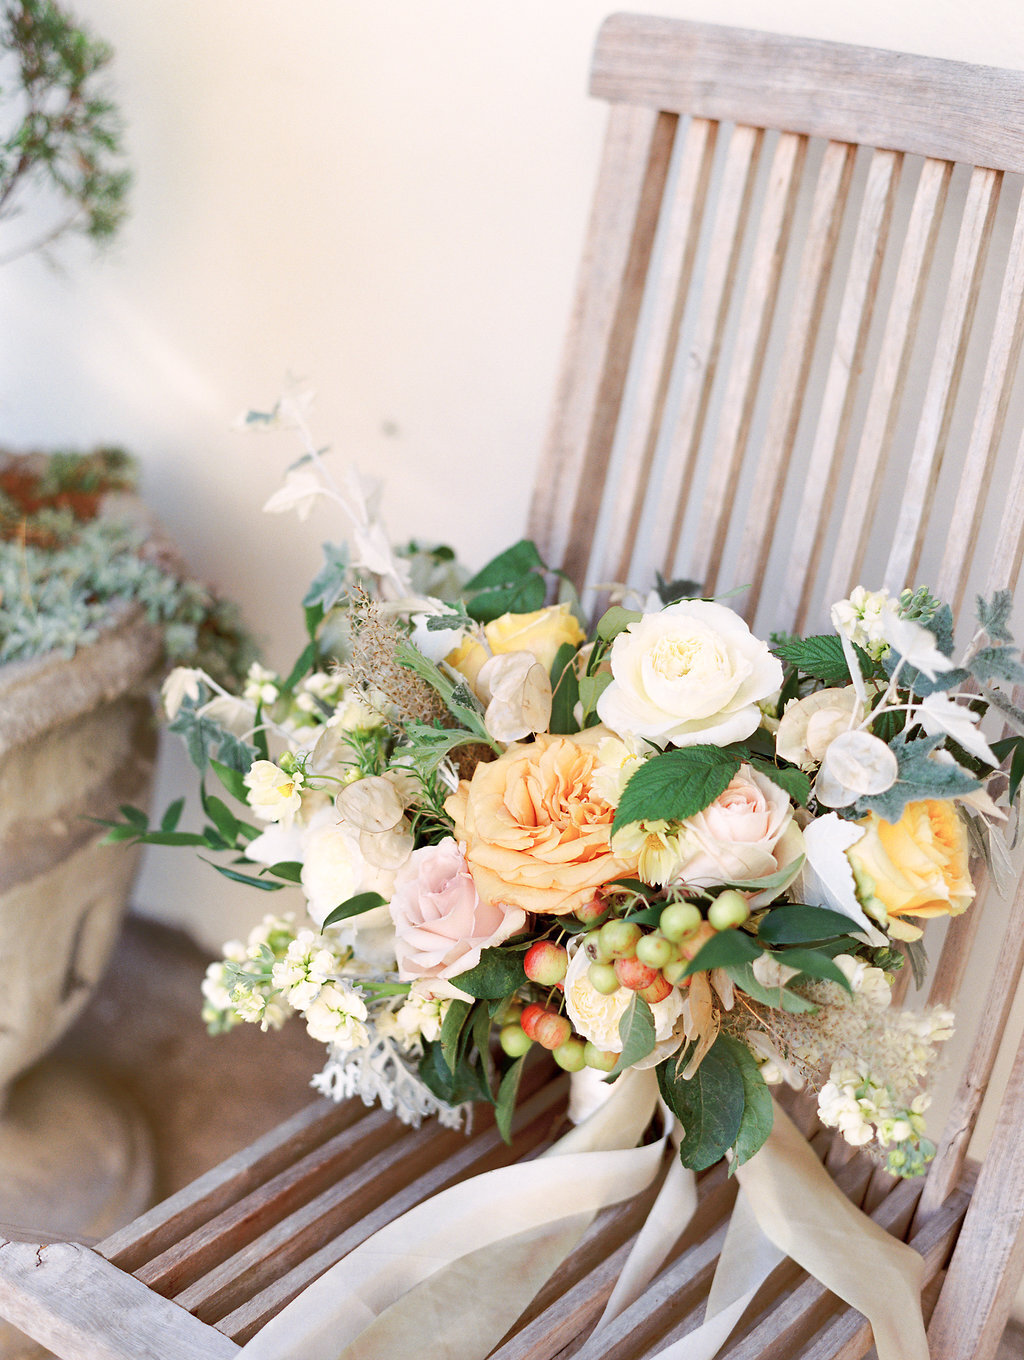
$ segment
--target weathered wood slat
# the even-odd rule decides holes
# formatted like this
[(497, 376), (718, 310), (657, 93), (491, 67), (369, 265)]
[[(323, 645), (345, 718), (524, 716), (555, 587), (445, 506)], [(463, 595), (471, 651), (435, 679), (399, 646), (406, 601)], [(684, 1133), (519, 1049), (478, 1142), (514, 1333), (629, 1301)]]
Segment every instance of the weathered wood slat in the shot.
[(1024, 555), (1024, 432), (1022, 434), (1008, 487), (1005, 492), (1005, 506), (996, 539), (986, 585), (988, 595), (1007, 587), (1018, 579)]
[(652, 528), (651, 554), (670, 571), (689, 499), (740, 259), (763, 140), (763, 130), (741, 125), (732, 130), (721, 178), (700, 289), (697, 317), (688, 349), (679, 397), (674, 412), (668, 459), (662, 482), (659, 513)]
[(121, 1268), (130, 1271), (175, 1242), (342, 1129), (349, 1128), (370, 1112), (357, 1100), (338, 1104), (317, 1100), (249, 1147), (229, 1158), (100, 1243), (95, 1249)]
[[(216, 1320), (218, 1328), (239, 1341), (245, 1341), (301, 1291), (373, 1233), (432, 1194), (461, 1179), (532, 1154), (550, 1137), (553, 1122), (564, 1106), (567, 1083), (564, 1078), (553, 1081), (525, 1100), (515, 1115), (512, 1147), (505, 1145), (493, 1127), (477, 1135), (427, 1170), (417, 1174), (416, 1166), (402, 1166), (386, 1180), (380, 1202), (347, 1227), (319, 1233), (323, 1246), (313, 1247), (296, 1262), (277, 1257), (271, 1278), (246, 1278), (244, 1289), (238, 1290), (238, 1300)], [(233, 1288), (227, 1271), (220, 1281), (209, 1282), (226, 1290)], [(244, 1257), (234, 1264), (244, 1269), (250, 1264)], [(329, 1195), (329, 1210), (333, 1211), (334, 1195)]]
[(675, 117), (637, 108), (617, 107), (611, 112), (596, 196), (546, 449), (542, 461), (544, 476), (539, 480), (530, 511), (529, 530), (547, 561), (559, 564), (576, 579), (583, 580), (619, 411), (677, 122)]
[(730, 520), (729, 511), (735, 497), (754, 413), (795, 204), (806, 156), (807, 138), (782, 133), (776, 147), (758, 227), (730, 365), (697, 535), (697, 542), (691, 570), (709, 595), (716, 590)]
[(990, 484), (992, 469), (1001, 438), (1024, 333), (1024, 196), (1021, 197), (1005, 269), (986, 367), (979, 393), (974, 422), (955, 499), (956, 513), (951, 521), (936, 587), (937, 593), (951, 604), (958, 615), (966, 586), (966, 569), (974, 555), (980, 528), (985, 494)]
[(230, 1339), (210, 1330), (185, 1310), (164, 1299), (90, 1249), (70, 1242), (41, 1246), (17, 1242), (0, 1242), (3, 1265), (0, 1275), (0, 1306), (3, 1316), (35, 1340), (60, 1355), (80, 1357), (84, 1360), (230, 1360), (240, 1349)]
[(842, 600), (859, 581), (870, 535), (875, 524), (882, 476), (897, 420), (912, 346), (952, 170), (951, 162), (928, 158), (923, 166), (904, 240), (858, 449), (854, 462), (851, 484), (839, 530), (832, 545), (832, 563), (826, 593), (828, 601)]
[(650, 307), (632, 401), (632, 419), (621, 461), (621, 470), (616, 489), (617, 511), (611, 522), (603, 556), (606, 567), (600, 574), (610, 580), (631, 580), (630, 565), (669, 386), (683, 308), (691, 286), (718, 131), (717, 124), (695, 118), (687, 128), (672, 195), (663, 215), (660, 269), (648, 276), (647, 293)]
[(895, 591), (915, 582), (923, 540), (930, 518), (934, 494), (942, 464), (977, 302), (1002, 181), (1001, 172), (975, 168), (971, 175), (934, 355), (907, 474), (906, 484), (884, 577), (885, 584)]
[(810, 214), (787, 335), (761, 449), (758, 456), (747, 521), (741, 540), (736, 569), (736, 581), (751, 584), (738, 607), (751, 624), (757, 611), (803, 405), (835, 255), (836, 244), (852, 178), (856, 148), (848, 143), (832, 142), (825, 148)]
[(694, 114), (723, 121), (739, 120), (779, 129), (1008, 170), (1024, 171), (1024, 75), (1018, 72), (877, 49), (641, 15), (611, 15), (599, 34), (590, 89), (598, 97)]
[(835, 495), (839, 460), (845, 446), (877, 290), (903, 158), (896, 152), (875, 152), (870, 165), (845, 284), (834, 341), (805, 478), (804, 492), (794, 526), (789, 568), (776, 626), (801, 631), (805, 626)]

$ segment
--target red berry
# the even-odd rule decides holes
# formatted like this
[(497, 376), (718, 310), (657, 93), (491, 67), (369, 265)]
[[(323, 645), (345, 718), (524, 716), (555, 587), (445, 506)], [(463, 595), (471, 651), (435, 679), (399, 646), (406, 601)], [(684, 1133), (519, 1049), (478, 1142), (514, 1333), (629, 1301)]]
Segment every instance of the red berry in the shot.
[(565, 1044), (569, 1039), (572, 1033), (571, 1023), (567, 1017), (551, 1012), (546, 1012), (544, 1016), (539, 1020), (536, 1029), (536, 1040), (541, 1046), (550, 1050), (555, 1050)]
[(615, 960), (614, 971), (621, 985), (631, 990), (640, 991), (650, 986), (659, 975), (657, 971), (644, 963), (634, 956), (630, 958), (619, 958)]
[(600, 896), (596, 896), (575, 910), (575, 916), (580, 922), (590, 925), (596, 924), (607, 914), (608, 908), (606, 902)]
[(641, 989), (639, 994), (650, 1006), (666, 999), (673, 990), (672, 985), (666, 978), (662, 972), (655, 974), (655, 980), (648, 986)]
[(526, 974), (529, 979), (545, 986), (553, 986), (565, 978), (569, 960), (566, 949), (550, 940), (541, 940), (534, 943), (525, 953), (523, 963)]

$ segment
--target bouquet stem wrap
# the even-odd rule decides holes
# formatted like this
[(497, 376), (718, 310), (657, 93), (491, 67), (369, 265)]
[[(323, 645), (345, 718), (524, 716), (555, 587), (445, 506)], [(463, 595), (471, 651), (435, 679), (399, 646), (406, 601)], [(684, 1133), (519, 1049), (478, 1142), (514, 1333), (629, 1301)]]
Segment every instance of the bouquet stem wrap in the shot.
[[(578, 1243), (600, 1209), (640, 1194), (659, 1174), (670, 1125), (658, 1142), (635, 1146), (659, 1104), (654, 1071), (628, 1071), (595, 1112), (534, 1161), (504, 1167), (463, 1182), (424, 1202), (369, 1238), (294, 1300), (241, 1350), (247, 1360), (417, 1360), (483, 1360)], [(741, 1186), (700, 1329), (661, 1352), (657, 1360), (713, 1360), (769, 1272), (787, 1255), (870, 1320), (880, 1360), (929, 1360), (920, 1304), (924, 1262), (913, 1249), (891, 1237), (844, 1198), (786, 1114), (776, 1108), (773, 1132), (761, 1150), (736, 1173)], [(697, 1204), (695, 1179), (675, 1158), (594, 1334), (597, 1339), (615, 1316), (643, 1292), (691, 1217)]]

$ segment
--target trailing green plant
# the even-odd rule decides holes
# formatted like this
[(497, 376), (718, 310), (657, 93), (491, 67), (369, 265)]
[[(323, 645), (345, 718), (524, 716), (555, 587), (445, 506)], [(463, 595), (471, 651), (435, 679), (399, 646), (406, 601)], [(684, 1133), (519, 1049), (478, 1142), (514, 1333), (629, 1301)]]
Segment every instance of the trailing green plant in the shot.
[(24, 660), (51, 652), (71, 656), (78, 647), (92, 642), (126, 605), (138, 604), (161, 629), (167, 664), (200, 666), (224, 684), (238, 683), (256, 653), (235, 605), (217, 597), (206, 585), (185, 575), (179, 564), (137, 524), (116, 514), (96, 514), (106, 493), (134, 489), (134, 462), (121, 450), (102, 449), (86, 455), (63, 452), (50, 458), (15, 458), (0, 468), (0, 663)]
[(125, 218), (131, 177), (123, 162), (122, 121), (117, 107), (102, 88), (102, 77), (112, 58), (112, 49), (77, 23), (67, 10), (52, 0), (4, 0), (0, 7), (0, 106), (4, 122), (0, 127), (0, 224), (22, 212), (27, 191), (41, 193), (51, 206), (50, 221), (35, 236), (0, 255), (0, 263), (48, 246), (69, 232), (82, 233), (98, 244), (111, 240)]

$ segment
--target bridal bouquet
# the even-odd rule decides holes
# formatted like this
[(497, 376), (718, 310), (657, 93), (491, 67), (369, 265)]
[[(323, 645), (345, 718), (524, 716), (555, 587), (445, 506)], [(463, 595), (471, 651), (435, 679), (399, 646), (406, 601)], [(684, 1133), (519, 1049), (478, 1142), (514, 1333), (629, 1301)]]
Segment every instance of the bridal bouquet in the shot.
[(377, 1100), (410, 1123), (430, 1114), (456, 1124), (468, 1102), (489, 1101), (507, 1137), (526, 1053), (539, 1044), (568, 1072), (589, 1068), (613, 1084), (629, 1069), (655, 1069), (661, 1096), (681, 1125), (680, 1161), (698, 1171), (727, 1156), (738, 1167), (757, 1153), (773, 1127), (773, 1082), (815, 1090), (821, 1119), (904, 1175), (919, 1174), (935, 1149), (925, 1135), (926, 1078), (953, 1023), (945, 1008), (902, 1009), (891, 1001), (900, 968), (924, 975), (923, 925), (971, 908), (970, 854), (983, 854), (998, 877), (1006, 855), (1000, 832), (1024, 774), (1024, 736), (989, 742), (978, 724), (990, 707), (1022, 733), (1024, 717), (998, 686), (1024, 678), (1007, 626), (1009, 597), (978, 600), (976, 632), (957, 655), (950, 609), (924, 589), (896, 596), (859, 589), (832, 608), (833, 633), (758, 639), (734, 610), (687, 583), (662, 582), (643, 598), (623, 590), (588, 629), (572, 585), (521, 540), (467, 580), (448, 549), (393, 548), (354, 474), (335, 480), (312, 443), (266, 509), (305, 512), (317, 497), (334, 501), (348, 520), (349, 547), (333, 546), (303, 602), (309, 643), (287, 676), (254, 666), (241, 693), (229, 693), (199, 669), (176, 669), (163, 688), (167, 714), (203, 777), (204, 830), (179, 832), (180, 800), (155, 828), (131, 808), (111, 837), (192, 846), (227, 857), (218, 871), (263, 892), (298, 883), (310, 920), (271, 915), (208, 970), (204, 1015), (215, 1031), (246, 1020), (273, 1028), (297, 1011), (328, 1057), (314, 1085), (330, 1096)]

